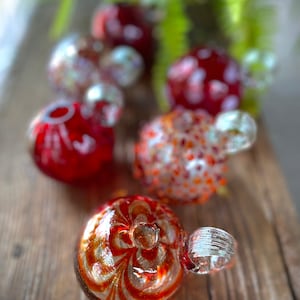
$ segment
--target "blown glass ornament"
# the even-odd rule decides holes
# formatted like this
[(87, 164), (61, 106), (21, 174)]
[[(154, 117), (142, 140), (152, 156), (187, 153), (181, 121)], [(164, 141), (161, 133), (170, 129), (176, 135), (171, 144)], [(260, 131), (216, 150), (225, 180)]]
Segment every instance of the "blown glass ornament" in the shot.
[(94, 119), (104, 126), (111, 127), (115, 125), (119, 120), (122, 114), (123, 109), (124, 105), (124, 99), (123, 92), (115, 85), (112, 83), (103, 81), (89, 87), (86, 92), (84, 98), (84, 103), (92, 110), (94, 115)]
[(195, 202), (202, 203), (208, 200), (210, 196), (226, 183), (224, 175), (227, 169), (226, 162), (228, 155), (248, 148), (254, 143), (256, 135), (256, 125), (254, 121), (248, 114), (238, 111), (232, 111), (219, 114), (215, 120), (204, 111), (193, 111), (181, 109), (177, 109), (169, 113), (158, 117), (144, 126), (141, 131), (139, 140), (136, 145), (135, 152), (134, 174), (148, 189), (162, 200), (183, 203)]
[(89, 86), (100, 81), (102, 78), (99, 67), (99, 62), (104, 50), (104, 46), (102, 42), (91, 36), (82, 36), (76, 33), (74, 33), (63, 39), (54, 49), (50, 58), (48, 66), (48, 76), (51, 86), (58, 92), (62, 94), (77, 98), (81, 97)]
[(176, 216), (167, 206), (147, 197), (137, 195), (119, 198), (112, 200), (98, 210), (87, 223), (81, 235), (76, 249), (75, 262), (75, 272), (83, 290), (90, 299), (167, 299), (173, 295), (178, 288), (186, 271), (190, 271), (197, 274), (205, 274), (218, 271), (233, 264), (236, 244), (233, 237), (223, 230), (211, 227), (201, 227), (189, 236), (182, 228)]
[(118, 46), (111, 50), (108, 56), (104, 59), (102, 63), (102, 67), (109, 78), (110, 78), (114, 81), (119, 85), (123, 87), (127, 87), (135, 83), (142, 73), (143, 73), (144, 67), (143, 59), (139, 53), (131, 47), (127, 46)]
[(236, 109), (240, 106), (242, 91), (242, 72), (240, 67), (236, 61), (223, 51), (204, 47), (198, 47), (182, 57), (173, 64), (169, 69), (167, 76), (167, 82), (166, 87), (167, 93), (167, 97), (172, 108), (179, 106), (192, 110), (199, 109), (203, 109), (214, 116), (223, 111), (227, 111)]
[(246, 88), (253, 89), (260, 92), (266, 90), (272, 83), (277, 63), (276, 57), (274, 53), (266, 51), (262, 51), (257, 49), (250, 49), (244, 56), (241, 63), (246, 73), (246, 77), (245, 82)]
[(92, 35), (102, 40), (114, 47), (116, 46), (125, 45), (132, 47), (144, 58), (145, 63), (151, 61), (154, 53), (154, 42), (152, 34), (152, 27), (147, 21), (144, 11), (138, 5), (123, 4), (114, 4), (102, 6), (98, 9), (94, 15), (92, 23)]
[(28, 136), (30, 144), (30, 153), (35, 163), (43, 173), (51, 177), (58, 180), (69, 183), (75, 183), (90, 177), (95, 174), (100, 170), (104, 163), (112, 160), (114, 140), (114, 133), (112, 128), (108, 127), (104, 127), (94, 120), (93, 114), (87, 107), (80, 103), (61, 100), (51, 103), (34, 118), (29, 127)]

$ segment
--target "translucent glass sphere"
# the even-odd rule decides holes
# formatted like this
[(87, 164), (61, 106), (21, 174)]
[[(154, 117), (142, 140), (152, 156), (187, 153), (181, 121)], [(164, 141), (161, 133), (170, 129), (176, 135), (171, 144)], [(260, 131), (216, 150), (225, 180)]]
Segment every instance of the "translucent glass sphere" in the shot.
[(123, 87), (129, 86), (136, 82), (142, 73), (144, 69), (144, 65), (143, 60), (139, 53), (131, 47), (127, 46), (118, 46), (112, 50), (108, 56), (103, 62), (103, 66), (107, 71), (111, 78), (119, 85)]
[(252, 146), (256, 139), (257, 129), (256, 124), (253, 118), (247, 113), (236, 110), (236, 111), (225, 112), (218, 115), (215, 122), (215, 126), (218, 131), (223, 133), (227, 137), (226, 150), (228, 154), (233, 154), (249, 148)]
[(123, 110), (124, 104), (124, 98), (123, 93), (117, 86), (112, 83), (102, 81), (102, 82), (92, 85), (87, 91), (84, 98), (84, 102), (92, 109), (98, 120), (102, 125), (110, 127), (115, 125), (119, 120), (121, 116)]
[(270, 86), (273, 81), (275, 71), (277, 64), (277, 60), (275, 54), (271, 52), (267, 51), (262, 51), (258, 49), (250, 49), (246, 54), (242, 60), (242, 64), (246, 72), (246, 79), (245, 81), (246, 87), (254, 89), (260, 91), (265, 89)]

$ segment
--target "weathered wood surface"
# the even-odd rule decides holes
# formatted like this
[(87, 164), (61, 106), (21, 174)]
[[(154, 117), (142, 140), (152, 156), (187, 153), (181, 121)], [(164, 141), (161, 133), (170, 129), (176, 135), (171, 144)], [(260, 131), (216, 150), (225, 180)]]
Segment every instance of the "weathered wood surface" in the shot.
[[(145, 87), (139, 86), (130, 95), (129, 104), (122, 121), (118, 128), (118, 137), (115, 167), (109, 177), (86, 188), (65, 186), (42, 175), (33, 165), (27, 153), (25, 134), (27, 124), (35, 112), (51, 99), (51, 93), (47, 86), (45, 71), (45, 65), (52, 46), (48, 39), (47, 32), (54, 10), (53, 4), (44, 4), (36, 12), (30, 29), (10, 76), (0, 102), (0, 276), (0, 300), (35, 299), (51, 300), (85, 299), (77, 284), (73, 270), (73, 251), (78, 232), (93, 209), (120, 189), (125, 189), (132, 193), (142, 192), (142, 188), (132, 179), (130, 165), (125, 161), (130, 160), (130, 147), (142, 120), (147, 119), (156, 110), (151, 102), (151, 95)], [(215, 197), (203, 206), (174, 207), (186, 230), (190, 232), (200, 226), (218, 226), (232, 233), (238, 241), (239, 247), (236, 265), (233, 269), (210, 276), (189, 275), (174, 298), (195, 300), (214, 299), (252, 299), (256, 300), (277, 299), (281, 300), (300, 299), (300, 234), (299, 225), (294, 208), (267, 137), (264, 125), (260, 122), (258, 140), (252, 151), (250, 151), (231, 158), (229, 176), (229, 195), (225, 197)], [(75, 10), (72, 29), (87, 28), (94, 1), (85, 1)]]

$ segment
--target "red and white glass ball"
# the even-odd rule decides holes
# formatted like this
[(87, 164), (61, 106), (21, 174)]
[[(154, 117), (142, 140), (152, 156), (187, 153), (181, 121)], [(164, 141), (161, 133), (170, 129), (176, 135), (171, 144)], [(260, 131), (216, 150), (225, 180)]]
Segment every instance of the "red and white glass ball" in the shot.
[(111, 161), (113, 156), (114, 136), (113, 128), (102, 126), (99, 122), (95, 121), (93, 112), (86, 106), (78, 102), (73, 102), (61, 100), (51, 103), (34, 118), (30, 125), (28, 133), (28, 137), (30, 145), (30, 153), (35, 163), (42, 172), (55, 179), (68, 183), (76, 183), (82, 180), (89, 178), (94, 175), (100, 170), (104, 163)]
[(145, 125), (140, 132), (140, 137), (136, 145), (135, 152), (134, 174), (147, 188), (151, 192), (162, 200), (181, 203), (187, 203), (194, 202), (203, 203), (226, 182), (225, 173), (227, 169), (226, 162), (228, 155), (248, 148), (254, 143), (256, 135), (256, 126), (254, 121), (248, 114), (237, 111), (222, 113), (215, 119), (204, 111), (196, 111), (177, 109), (169, 113), (158, 117)]
[(167, 97), (172, 108), (179, 106), (192, 110), (203, 109), (214, 116), (223, 111), (227, 111), (236, 109), (240, 106), (243, 87), (243, 75), (239, 64), (224, 51), (205, 47), (198, 47), (180, 58), (171, 65), (168, 72), (166, 85)]
[(94, 15), (92, 22), (92, 29), (91, 29), (93, 36), (102, 40), (112, 47), (126, 45), (135, 49), (143, 58), (145, 63), (148, 64), (152, 60), (154, 52), (154, 42), (151, 25), (148, 21), (144, 10), (140, 6), (122, 3), (117, 4), (101, 5)]
[(128, 196), (112, 200), (98, 209), (96, 213), (90, 218), (80, 236), (75, 255), (75, 272), (83, 290), (90, 299), (167, 299), (173, 295), (179, 287), (185, 273), (189, 271), (199, 274), (205, 274), (217, 271), (232, 265), (236, 245), (233, 237), (223, 230), (211, 227), (201, 227), (190, 236), (184, 231), (175, 215), (167, 206), (147, 197), (137, 195), (135, 196)]

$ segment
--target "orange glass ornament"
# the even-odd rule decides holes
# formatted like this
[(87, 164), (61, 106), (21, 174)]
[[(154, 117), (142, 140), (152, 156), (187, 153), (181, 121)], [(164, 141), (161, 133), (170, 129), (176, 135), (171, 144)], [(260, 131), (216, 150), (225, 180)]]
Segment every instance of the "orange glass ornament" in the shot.
[(76, 249), (75, 264), (76, 275), (86, 295), (91, 299), (167, 299), (173, 295), (179, 287), (184, 275), (188, 271), (199, 274), (205, 274), (217, 271), (232, 265), (235, 249), (235, 242), (233, 237), (223, 230), (211, 227), (204, 227), (197, 229), (188, 239), (188, 234), (183, 230), (176, 216), (166, 205), (147, 197), (137, 195), (118, 198), (109, 202), (98, 210), (87, 223), (81, 235)]
[(180, 203), (189, 203), (194, 202), (203, 203), (226, 182), (225, 173), (227, 169), (226, 162), (228, 155), (248, 148), (254, 143), (256, 135), (256, 123), (248, 114), (238, 111), (232, 111), (219, 114), (215, 119), (203, 110), (193, 111), (182, 109), (177, 109), (171, 112), (156, 118), (144, 126), (140, 133), (140, 138), (136, 145), (135, 152), (134, 174), (146, 187), (150, 193), (154, 194), (162, 200)]

